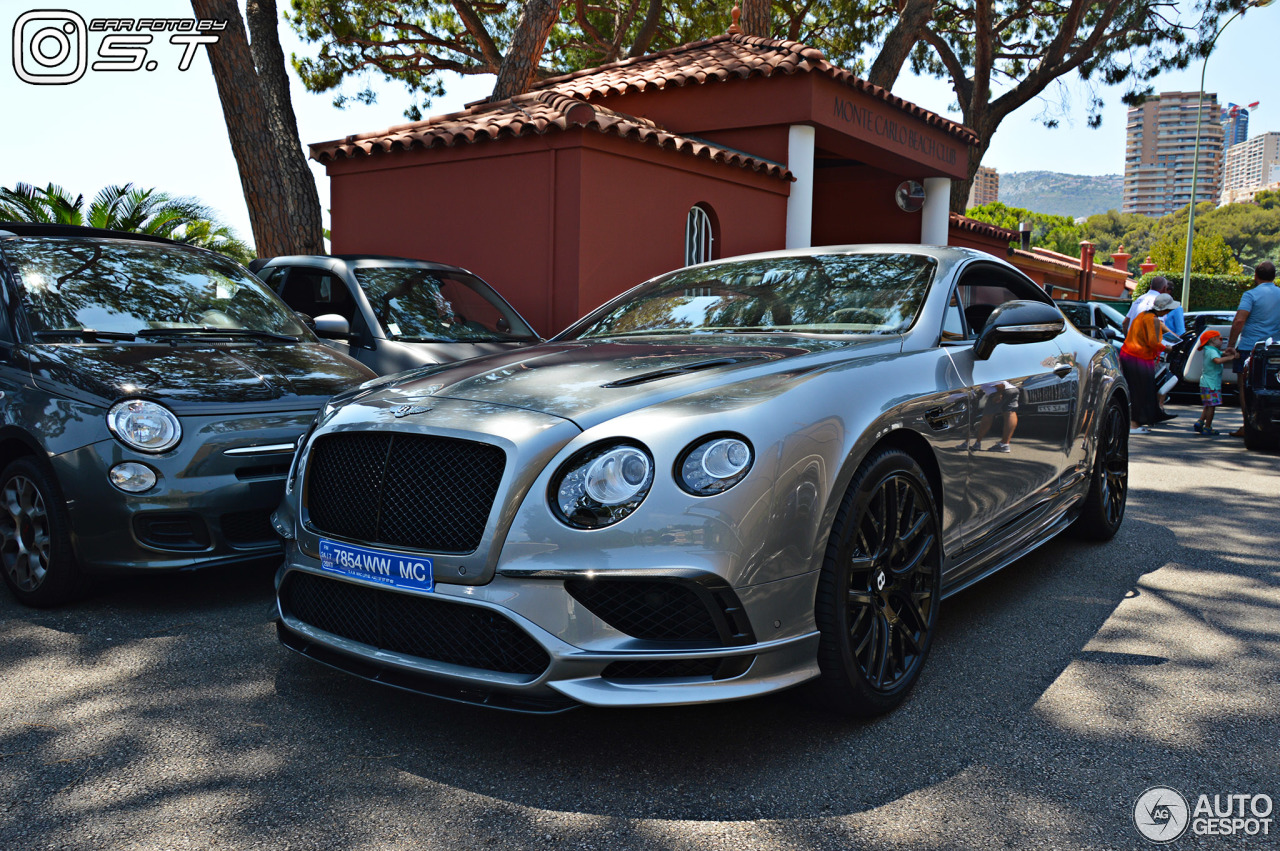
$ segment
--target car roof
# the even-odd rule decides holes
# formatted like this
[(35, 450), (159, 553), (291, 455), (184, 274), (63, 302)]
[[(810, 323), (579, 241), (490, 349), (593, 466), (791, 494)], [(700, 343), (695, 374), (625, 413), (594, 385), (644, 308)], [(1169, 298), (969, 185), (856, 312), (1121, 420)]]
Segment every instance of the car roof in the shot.
[(156, 243), (191, 248), (197, 247), (155, 235), (63, 224), (56, 224), (0, 221), (0, 238), (7, 236), (27, 237), (38, 236), (93, 238), (104, 238)]
[(470, 272), (464, 268), (456, 265), (435, 261), (389, 255), (369, 254), (339, 254), (335, 255), (285, 255), (268, 258), (259, 258), (262, 262), (258, 268), (268, 265), (306, 263), (326, 263), (336, 265), (335, 261), (346, 264), (409, 264), (444, 271)]

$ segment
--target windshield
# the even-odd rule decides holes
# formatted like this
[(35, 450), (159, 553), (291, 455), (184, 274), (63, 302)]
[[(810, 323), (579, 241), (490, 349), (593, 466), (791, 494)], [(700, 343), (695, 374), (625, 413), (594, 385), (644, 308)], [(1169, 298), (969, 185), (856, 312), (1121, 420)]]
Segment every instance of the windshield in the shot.
[(387, 338), (409, 341), (534, 341), (538, 336), (483, 280), (464, 273), (403, 265), (399, 266), (360, 266), (355, 269), (355, 276)]
[(52, 332), (97, 331), (128, 336), (149, 330), (178, 331), (204, 329), (280, 334), (309, 340), (313, 337), (294, 316), (293, 312), (258, 280), (239, 265), (216, 254), (160, 244), (95, 239), (23, 238), (6, 240), (2, 248), (17, 272), (20, 295), (34, 332), (43, 336)]
[(825, 334), (897, 334), (909, 328), (923, 303), (937, 263), (930, 257), (912, 254), (853, 254), (771, 258), (723, 262), (678, 271), (645, 284), (587, 316), (564, 335), (569, 339), (638, 334), (783, 331)]

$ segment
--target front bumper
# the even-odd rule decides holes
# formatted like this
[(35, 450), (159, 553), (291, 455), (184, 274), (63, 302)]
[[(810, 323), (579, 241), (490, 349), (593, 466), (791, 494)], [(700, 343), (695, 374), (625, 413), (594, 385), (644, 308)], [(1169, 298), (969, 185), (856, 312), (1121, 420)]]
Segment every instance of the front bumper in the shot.
[[(567, 572), (555, 577), (498, 576), (485, 586), (437, 585), (435, 593), (404, 591), (325, 573), (316, 561), (293, 547), (277, 576), (280, 640), (286, 647), (332, 667), (394, 687), (456, 701), (527, 712), (556, 712), (581, 704), (599, 707), (669, 706), (743, 699), (785, 689), (817, 676), (817, 636), (811, 617), (817, 574), (806, 574), (729, 592), (750, 627), (749, 643), (734, 643), (735, 638), (679, 641), (635, 637), (604, 620), (566, 589), (566, 582), (593, 580), (587, 572)], [(436, 653), (431, 649), (406, 652), (405, 631), (443, 630), (466, 647)], [(323, 616), (311, 617), (299, 610), (321, 611), (299, 602), (301, 588), (324, 588)], [(625, 571), (610, 571), (607, 582), (647, 581), (652, 572), (631, 576)], [(493, 644), (493, 651), (485, 659), (469, 656), (469, 649)], [(482, 621), (473, 628), (456, 620), (457, 615)], [(377, 627), (356, 622), (367, 617), (377, 619)]]
[[(270, 525), (270, 515), (281, 503), (293, 445), (312, 420), (314, 412), (253, 415), (241, 428), (226, 419), (184, 418), (184, 441), (171, 452), (154, 456), (133, 452), (115, 440), (102, 440), (50, 458), (70, 514), (73, 542), (79, 565), (90, 573), (171, 571), (242, 562), (278, 563), (283, 555), (282, 543)], [(143, 494), (125, 494), (109, 483), (108, 470), (124, 460), (145, 463), (158, 473), (159, 483)]]

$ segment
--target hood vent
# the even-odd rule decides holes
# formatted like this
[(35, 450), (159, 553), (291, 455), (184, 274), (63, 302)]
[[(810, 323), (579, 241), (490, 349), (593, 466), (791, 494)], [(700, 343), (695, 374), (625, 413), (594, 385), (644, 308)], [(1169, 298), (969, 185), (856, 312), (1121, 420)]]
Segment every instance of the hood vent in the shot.
[(701, 371), (712, 368), (765, 359), (761, 356), (742, 356), (740, 357), (726, 357), (697, 362), (677, 367), (672, 367), (621, 379), (601, 385), (604, 388), (620, 388), (631, 387), (663, 379)]

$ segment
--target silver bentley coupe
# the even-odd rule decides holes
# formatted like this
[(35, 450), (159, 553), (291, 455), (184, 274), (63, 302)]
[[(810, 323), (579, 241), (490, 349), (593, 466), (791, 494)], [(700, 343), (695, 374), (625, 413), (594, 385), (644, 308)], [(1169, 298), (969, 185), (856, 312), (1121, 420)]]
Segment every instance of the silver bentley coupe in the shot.
[(422, 694), (522, 711), (553, 712), (581, 704), (605, 707), (676, 705), (753, 697), (812, 681), (821, 699), (838, 712), (867, 716), (900, 704), (921, 673), (944, 598), (1013, 562), (1068, 528), (1098, 541), (1115, 535), (1126, 503), (1129, 394), (1111, 346), (1077, 332), (1040, 288), (1002, 260), (968, 249), (891, 245), (822, 248), (745, 256), (677, 270), (634, 288), (541, 345), (377, 379), (333, 399), (301, 441), (274, 524), (288, 544), (278, 577), (278, 635), (286, 647), (343, 671)]

